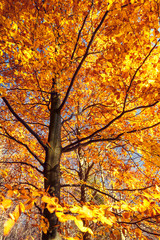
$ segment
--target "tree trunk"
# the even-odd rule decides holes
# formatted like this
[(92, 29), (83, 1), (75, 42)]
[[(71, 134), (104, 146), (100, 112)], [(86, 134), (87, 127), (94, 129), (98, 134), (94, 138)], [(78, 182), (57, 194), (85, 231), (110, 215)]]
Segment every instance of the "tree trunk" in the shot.
[[(56, 196), (60, 201), (60, 168), (61, 146), (61, 119), (60, 112), (58, 109), (60, 105), (60, 101), (59, 96), (54, 90), (51, 94), (51, 98), (50, 119), (49, 133), (48, 140), (48, 148), (46, 152), (46, 155), (44, 171), (45, 182), (44, 183), (46, 191), (49, 187), (49, 193), (51, 197)], [(59, 225), (58, 220), (55, 214), (54, 213), (50, 213), (46, 208), (44, 211), (44, 217), (48, 219), (49, 223), (49, 228), (47, 234), (43, 234), (42, 239), (45, 240), (60, 240), (61, 238), (59, 232), (58, 234)]]

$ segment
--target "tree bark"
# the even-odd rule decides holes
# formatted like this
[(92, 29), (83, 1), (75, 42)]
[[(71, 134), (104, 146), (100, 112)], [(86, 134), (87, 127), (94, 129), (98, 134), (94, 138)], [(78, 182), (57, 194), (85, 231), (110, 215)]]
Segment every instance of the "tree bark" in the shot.
[[(61, 121), (60, 110), (58, 109), (60, 105), (60, 101), (59, 96), (54, 90), (51, 94), (51, 98), (50, 117), (49, 136), (48, 137), (48, 148), (46, 151), (46, 156), (44, 170), (44, 179), (45, 177), (44, 183), (46, 191), (49, 187), (49, 193), (51, 197), (56, 196), (60, 201), (60, 169), (61, 147)], [(45, 240), (62, 240), (58, 231), (59, 227), (58, 219), (54, 213), (50, 213), (46, 208), (44, 211), (44, 217), (48, 220), (49, 224), (49, 228), (47, 234), (43, 234), (42, 239)]]

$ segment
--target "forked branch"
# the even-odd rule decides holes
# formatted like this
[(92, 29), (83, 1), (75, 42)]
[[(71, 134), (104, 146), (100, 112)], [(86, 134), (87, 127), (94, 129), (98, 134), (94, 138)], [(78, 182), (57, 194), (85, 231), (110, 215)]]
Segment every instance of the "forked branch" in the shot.
[(92, 44), (96, 34), (102, 25), (109, 11), (107, 10), (103, 16), (100, 22), (97, 27), (93, 33), (89, 42), (86, 49), (85, 53), (78, 66), (71, 80), (70, 84), (68, 88), (65, 96), (59, 108), (59, 110), (61, 110), (65, 104), (67, 100), (69, 95), (74, 82), (77, 75), (83, 63), (87, 57), (88, 55), (89, 50)]
[(2, 97), (3, 100), (6, 105), (10, 111), (19, 122), (33, 135), (44, 149), (46, 150), (47, 148), (45, 144), (43, 143), (41, 139), (38, 135), (25, 121), (17, 114), (9, 103), (7, 99), (4, 97)]

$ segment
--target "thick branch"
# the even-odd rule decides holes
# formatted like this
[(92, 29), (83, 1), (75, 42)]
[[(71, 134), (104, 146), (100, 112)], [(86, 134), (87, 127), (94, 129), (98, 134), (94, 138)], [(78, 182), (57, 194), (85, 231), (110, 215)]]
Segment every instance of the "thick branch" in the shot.
[[(110, 125), (120, 118), (125, 114), (139, 109), (143, 109), (155, 106), (160, 101), (156, 101), (155, 103), (147, 105), (148, 106), (143, 106), (135, 107), (135, 108), (124, 111), (121, 112), (118, 116), (111, 120), (108, 124), (101, 128), (96, 131), (90, 135), (81, 139), (79, 139), (75, 142), (70, 144), (62, 149), (62, 152), (68, 152), (76, 149), (80, 146), (86, 146), (92, 143), (97, 142), (108, 141), (112, 141), (116, 140), (126, 133), (131, 133), (147, 129), (157, 126), (159, 123), (159, 122), (151, 126), (145, 127), (140, 129), (136, 129), (121, 133), (114, 137), (109, 138), (97, 139), (91, 139), (93, 137), (97, 134), (108, 128)], [(90, 140), (86, 142), (82, 143), (84, 141), (88, 140), (89, 138)]]
[(65, 96), (64, 99), (61, 104), (59, 108), (59, 110), (61, 110), (65, 104), (67, 100), (69, 95), (75, 79), (83, 63), (88, 55), (89, 50), (96, 34), (100, 28), (104, 21), (109, 11), (106, 11), (97, 27), (93, 33), (90, 40), (88, 44), (84, 55), (77, 68), (71, 80), (70, 84), (68, 88)]
[[(65, 104), (67, 100), (69, 95), (75, 79), (82, 65), (89, 53), (89, 50), (94, 39), (96, 34), (102, 25), (105, 19), (109, 12), (114, 11), (112, 10), (116, 10), (116, 7), (115, 9), (107, 10), (104, 14), (100, 22), (97, 27), (93, 33), (89, 42), (86, 49), (85, 53), (82, 58), (82, 59), (79, 64), (71, 80), (70, 84), (68, 88), (65, 96), (64, 99), (61, 104), (59, 108), (59, 110), (61, 110)], [(122, 9), (130, 5), (130, 3), (128, 4), (122, 5), (121, 7)], [(85, 24), (85, 19), (82, 25), (82, 29), (84, 28), (83, 24)]]
[[(66, 152), (71, 151), (77, 149), (81, 144), (81, 146), (84, 145), (89, 144), (93, 141), (95, 140), (89, 140), (89, 141), (85, 143), (80, 143), (83, 141), (85, 141), (93, 137), (98, 133), (104, 130), (110, 126), (111, 124), (117, 120), (122, 116), (123, 116), (124, 113), (123, 112), (120, 114), (109, 122), (109, 123), (100, 129), (96, 131), (90, 135), (86, 137), (79, 139), (75, 142), (70, 144), (62, 149), (62, 152)], [(108, 138), (105, 140), (108, 141), (108, 140), (109, 139), (109, 141), (113, 139), (111, 138)], [(95, 139), (97, 141), (101, 139)]]
[(40, 164), (41, 166), (45, 165), (43, 163), (33, 151), (29, 148), (27, 144), (25, 144), (18, 140), (14, 137), (9, 134), (6, 130), (5, 128), (4, 131), (5, 131), (7, 135), (3, 134), (0, 134), (1, 135), (13, 140), (19, 144), (25, 147), (28, 151)]
[(18, 115), (13, 109), (6, 98), (4, 97), (2, 97), (3, 100), (7, 106), (10, 111), (18, 121), (22, 123), (23, 126), (35, 137), (42, 147), (46, 150), (47, 148), (46, 146), (42, 141), (36, 132), (34, 131), (33, 130), (22, 118), (18, 116)]
[[(136, 129), (126, 132), (121, 133), (116, 136), (112, 138), (108, 138), (94, 139), (88, 141), (83, 143), (80, 143), (80, 142), (76, 145), (72, 146), (68, 148), (68, 147), (63, 148), (62, 151), (63, 152), (69, 152), (77, 149), (79, 146), (84, 147), (92, 143), (105, 142), (105, 141), (109, 142), (117, 140), (125, 134), (133, 133), (142, 131), (148, 129), (158, 126), (160, 123), (160, 122), (156, 123), (156, 124), (149, 126), (139, 129)], [(71, 143), (70, 145), (72, 145)]]

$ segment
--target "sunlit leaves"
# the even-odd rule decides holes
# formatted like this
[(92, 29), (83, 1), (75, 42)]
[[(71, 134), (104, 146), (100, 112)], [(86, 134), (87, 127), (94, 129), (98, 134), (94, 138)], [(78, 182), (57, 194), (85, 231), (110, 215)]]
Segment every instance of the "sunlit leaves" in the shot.
[[(51, 213), (55, 212), (55, 213), (58, 218), (60, 222), (65, 222), (70, 220), (74, 221), (78, 228), (83, 232), (89, 232), (90, 234), (94, 234), (93, 233), (90, 228), (83, 226), (83, 222), (82, 219), (91, 220), (95, 222), (99, 221), (100, 222), (101, 222), (110, 226), (112, 226), (116, 219), (114, 217), (108, 210), (105, 217), (105, 208), (107, 207), (102, 206), (98, 207), (98, 206), (82, 206), (84, 207), (76, 206), (67, 206), (63, 207), (60, 205), (59, 204), (56, 198), (51, 198), (47, 196), (43, 196), (42, 199), (46, 204), (47, 202), (47, 208)], [(71, 212), (69, 213), (66, 212)]]
[(89, 228), (83, 226), (83, 221), (79, 219), (75, 218), (74, 223), (75, 221), (75, 223), (82, 232), (90, 232), (88, 233), (93, 234), (92, 230)]
[(56, 198), (52, 198), (47, 196), (43, 196), (42, 199), (43, 202), (47, 203), (47, 206), (46, 206), (49, 211), (49, 212), (53, 213), (56, 209), (61, 208), (59, 209), (63, 208), (58, 204), (58, 199)]
[[(132, 222), (139, 221), (145, 217), (154, 218), (159, 212), (159, 147), (159, 120), (160, 64), (159, 58), (160, 50), (158, 40), (160, 36), (159, 29), (159, 1), (140, 0), (122, 1), (109, 0), (105, 1), (64, 1), (58, 2), (54, 0), (38, 1), (15, 1), (3, 1), (0, 5), (0, 11), (1, 15), (0, 24), (1, 39), (0, 44), (0, 95), (6, 97), (15, 111), (35, 132), (46, 146), (44, 150), (37, 140), (9, 110), (5, 104), (1, 103), (0, 126), (0, 135), (5, 142), (4, 146), (5, 152), (2, 161), (9, 170), (0, 169), (0, 174), (5, 180), (3, 184), (4, 190), (1, 195), (0, 206), (3, 211), (8, 211), (14, 204), (15, 197), (15, 210), (9, 214), (9, 218), (5, 225), (5, 235), (8, 234), (23, 212), (29, 217), (32, 210), (37, 206), (43, 211), (45, 206), (51, 214), (56, 214), (60, 222), (67, 225), (71, 220), (82, 233), (98, 233), (100, 224), (102, 233), (107, 232), (112, 228), (112, 234), (107, 238), (119, 238), (120, 231), (131, 235), (131, 240), (135, 237), (142, 238), (141, 230), (129, 227)], [(50, 189), (43, 190), (44, 177), (44, 164), (46, 157), (46, 150), (52, 146), (48, 141), (51, 104), (51, 93), (54, 89), (60, 98), (61, 104), (73, 77), (75, 76), (71, 90), (61, 111), (62, 128), (61, 137), (62, 153), (60, 169), (61, 183), (61, 202), (55, 197), (49, 195)], [(46, 234), (49, 227), (49, 221), (42, 217), (38, 226)], [(90, 222), (94, 225), (94, 229), (89, 228)], [(103, 23), (99, 25), (103, 19), (105, 15)], [(71, 239), (68, 233), (67, 239)], [(122, 224), (130, 223), (126, 226)]]
[(4, 227), (4, 235), (8, 235), (11, 230), (15, 224), (14, 216), (12, 220), (12, 218), (10, 218), (5, 222)]
[(10, 218), (5, 222), (4, 227), (4, 234), (5, 236), (8, 235), (12, 228), (15, 224), (19, 218), (21, 214), (22, 213), (26, 210), (25, 209), (24, 205), (20, 202), (20, 204), (16, 206), (15, 210), (11, 213), (9, 215)]

